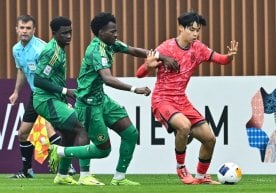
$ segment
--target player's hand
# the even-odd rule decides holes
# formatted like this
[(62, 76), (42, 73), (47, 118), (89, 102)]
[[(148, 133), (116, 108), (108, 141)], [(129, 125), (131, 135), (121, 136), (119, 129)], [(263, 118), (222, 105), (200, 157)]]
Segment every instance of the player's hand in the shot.
[(145, 61), (147, 70), (150, 70), (158, 67), (162, 62), (157, 60), (156, 56), (155, 58), (156, 51), (150, 50), (149, 50), (147, 54), (147, 57)]
[(230, 42), (230, 46), (227, 46), (228, 51), (228, 55), (231, 56), (233, 56), (237, 54), (238, 48), (238, 42), (235, 40), (234, 40)]
[(165, 70), (165, 71), (172, 72), (179, 72), (180, 68), (179, 64), (175, 60), (171, 58), (160, 54), (159, 59), (160, 57), (160, 59), (163, 63)]
[(15, 91), (9, 98), (10, 103), (13, 105), (14, 105), (18, 98), (18, 95)]
[(67, 96), (75, 100), (76, 98), (75, 89), (67, 89), (67, 91), (66, 96)]
[(141, 87), (137, 88), (133, 91), (137, 94), (144, 94), (145, 96), (149, 96), (151, 92), (151, 90), (147, 87)]

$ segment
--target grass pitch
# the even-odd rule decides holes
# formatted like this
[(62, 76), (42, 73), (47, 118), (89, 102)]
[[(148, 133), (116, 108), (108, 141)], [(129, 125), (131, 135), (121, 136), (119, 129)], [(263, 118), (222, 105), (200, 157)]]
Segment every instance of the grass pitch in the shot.
[[(54, 174), (36, 174), (35, 179), (11, 179), (8, 174), (0, 174), (0, 193), (76, 193), (196, 193), (194, 192), (203, 193), (276, 193), (276, 175), (244, 175), (239, 183), (234, 185), (185, 185), (181, 184), (176, 175), (127, 175), (130, 180), (139, 181), (142, 185), (140, 186), (114, 186), (108, 185), (113, 175), (96, 175), (97, 178), (106, 184), (105, 186), (91, 186), (69, 185), (57, 185), (53, 184)], [(78, 174), (73, 178), (78, 179)], [(215, 180), (217, 178), (213, 176)]]

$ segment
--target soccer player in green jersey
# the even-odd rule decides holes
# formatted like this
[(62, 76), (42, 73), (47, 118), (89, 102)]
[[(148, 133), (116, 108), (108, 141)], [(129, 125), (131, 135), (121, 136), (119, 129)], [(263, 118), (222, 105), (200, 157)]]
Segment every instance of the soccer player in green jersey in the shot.
[[(52, 124), (54, 128), (59, 130), (62, 136), (62, 146), (84, 145), (89, 144), (90, 140), (88, 139), (86, 130), (78, 120), (75, 110), (68, 105), (66, 99), (68, 97), (75, 98), (75, 94), (73, 89), (66, 89), (66, 57), (65, 46), (70, 44), (72, 32), (71, 22), (68, 18), (62, 17), (58, 17), (51, 20), (50, 26), (52, 31), (53, 37), (40, 54), (37, 67), (34, 78), (34, 84), (36, 87), (33, 97), (33, 104), (36, 112)], [(75, 184), (77, 183), (72, 177), (68, 175), (68, 170), (71, 163), (71, 158), (62, 158), (59, 165), (59, 175), (56, 176), (54, 183), (63, 184)], [(55, 162), (49, 163), (54, 164)]]
[[(146, 57), (148, 51), (144, 49), (131, 47), (118, 40), (117, 39), (116, 19), (111, 13), (99, 13), (91, 22), (91, 29), (95, 36), (87, 47), (78, 78), (77, 98), (75, 106), (79, 119), (87, 129), (89, 137), (93, 143), (87, 146), (81, 147), (71, 147), (51, 146), (51, 157), (75, 157), (84, 159), (91, 158), (103, 158), (108, 156), (111, 151), (111, 145), (108, 133), (108, 128), (112, 129), (121, 137), (120, 152), (115, 174), (110, 185), (139, 185), (139, 183), (126, 179), (125, 174), (130, 163), (136, 146), (138, 136), (138, 132), (136, 128), (132, 123), (125, 109), (106, 94), (103, 89), (104, 84), (114, 88), (148, 96), (152, 91), (147, 87), (138, 88), (122, 82), (111, 74), (111, 70), (113, 62), (113, 54), (119, 52), (129, 54), (138, 57)], [(178, 70), (178, 66), (169, 58), (157, 54), (155, 55), (165, 62), (169, 68), (173, 70)], [(86, 175), (89, 175), (89, 167), (87, 167)], [(85, 173), (81, 171), (81, 175)], [(86, 164), (89, 166), (89, 162)]]
[[(33, 104), (33, 91), (35, 88), (33, 82), (35, 72), (39, 55), (46, 44), (43, 40), (36, 37), (35, 34), (37, 24), (35, 19), (30, 15), (22, 15), (17, 17), (16, 33), (17, 33), (19, 40), (13, 47), (12, 51), (16, 66), (17, 70), (16, 82), (15, 87), (13, 92), (8, 99), (13, 106), (17, 102), (18, 98), (23, 86), (27, 82), (31, 89), (30, 97), (24, 112), (23, 119), (20, 125), (18, 132), (18, 137), (22, 163), (23, 163), (23, 168), (17, 173), (11, 176), (11, 178), (34, 178), (34, 173), (32, 167), (32, 160), (34, 149), (33, 144), (27, 140), (30, 133), (38, 116), (34, 109)], [(55, 131), (53, 127), (47, 122), (46, 125), (47, 133), (51, 144), (60, 144), (61, 138)], [(71, 168), (71, 171), (74, 172), (74, 168)]]
[(132, 124), (124, 107), (112, 100), (109, 96), (104, 93), (103, 84), (110, 86), (117, 89), (135, 92), (137, 94), (149, 95), (151, 91), (148, 87), (136, 88), (122, 82), (112, 76), (111, 71), (114, 53), (118, 52), (130, 54), (140, 57), (146, 57), (146, 50), (131, 47), (117, 40), (117, 34), (115, 17), (109, 13), (101, 13), (94, 18), (91, 23), (91, 28), (95, 36), (90, 43), (86, 50), (82, 63), (79, 76), (77, 82), (78, 82), (76, 108), (80, 121), (82, 121), (88, 131), (89, 137), (99, 152), (103, 152), (104, 156), (103, 157), (107, 156), (111, 150), (111, 146), (107, 128), (113, 129), (121, 138), (120, 153), (114, 178), (111, 182), (112, 185), (138, 185), (139, 183), (131, 181), (125, 178), (125, 173), (131, 160), (137, 142), (138, 132), (134, 125)]

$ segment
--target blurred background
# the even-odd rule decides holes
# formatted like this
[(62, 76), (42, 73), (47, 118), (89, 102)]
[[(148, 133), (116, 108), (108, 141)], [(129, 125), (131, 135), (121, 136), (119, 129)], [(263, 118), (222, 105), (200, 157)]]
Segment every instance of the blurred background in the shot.
[[(232, 64), (227, 66), (202, 64), (193, 76), (242, 76), (265, 75), (276, 75), (276, 53), (275, 49), (276, 43), (276, 0), (0, 0), (0, 6), (1, 10), (0, 15), (0, 79), (12, 79), (16, 78), (16, 70), (12, 54), (12, 47), (17, 41), (17, 35), (15, 31), (17, 17), (22, 14), (31, 14), (37, 21), (37, 28), (36, 35), (46, 41), (50, 40), (52, 36), (49, 25), (49, 23), (55, 16), (67, 16), (73, 21), (73, 36), (71, 45), (67, 48), (68, 58), (68, 78), (76, 78), (79, 72), (80, 64), (86, 48), (93, 36), (90, 29), (90, 22), (93, 17), (100, 12), (110, 12), (114, 14), (117, 20), (118, 39), (132, 46), (150, 49), (155, 47), (163, 41), (170, 38), (176, 37), (178, 33), (177, 18), (180, 14), (192, 10), (196, 11), (207, 19), (207, 26), (203, 27), (200, 36), (200, 40), (217, 52), (223, 53), (227, 53), (227, 46), (231, 40), (237, 40), (239, 43), (239, 52)], [(112, 69), (114, 76), (125, 77), (130, 77), (134, 76), (139, 66), (144, 60), (121, 54), (115, 55), (115, 62)]]

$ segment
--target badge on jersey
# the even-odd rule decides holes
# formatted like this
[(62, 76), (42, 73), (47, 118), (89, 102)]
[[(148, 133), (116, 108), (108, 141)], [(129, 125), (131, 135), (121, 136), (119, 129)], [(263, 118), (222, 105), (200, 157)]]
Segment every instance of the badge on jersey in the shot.
[(97, 137), (98, 141), (104, 141), (105, 139), (105, 135), (101, 134), (100, 133)]
[(102, 66), (108, 66), (108, 59), (103, 57), (102, 58)]
[(52, 68), (50, 65), (47, 65), (44, 69), (43, 73), (48, 76), (51, 72)]
[(31, 71), (35, 71), (36, 69), (36, 65), (33, 63), (29, 63), (28, 66), (30, 70)]

